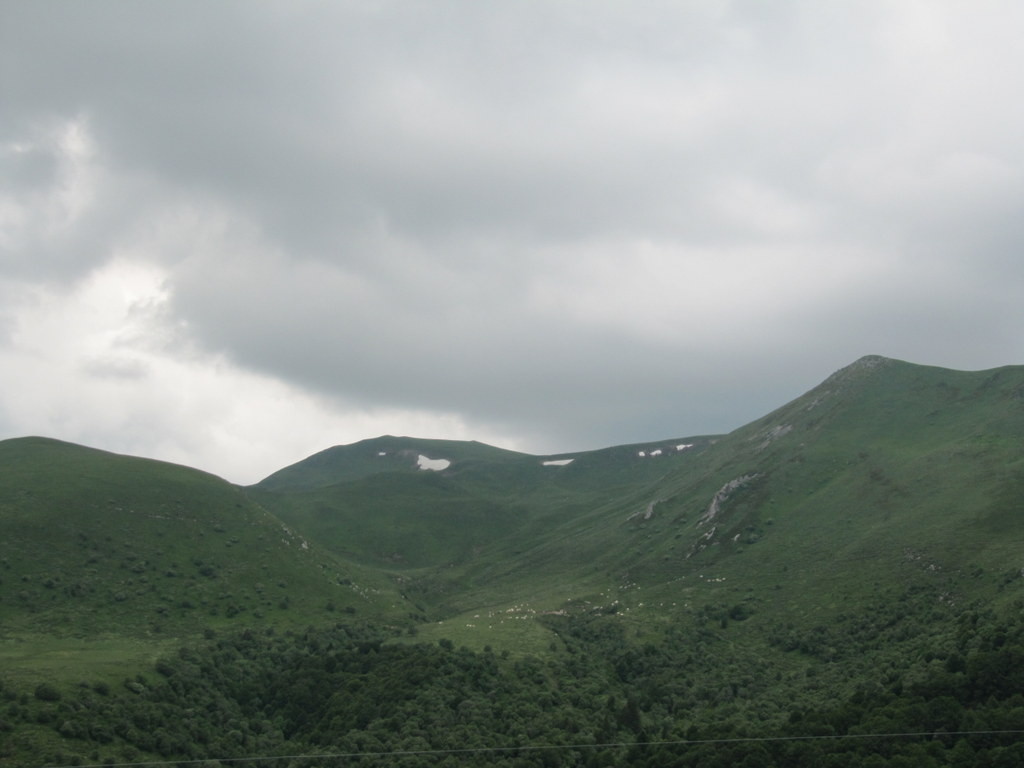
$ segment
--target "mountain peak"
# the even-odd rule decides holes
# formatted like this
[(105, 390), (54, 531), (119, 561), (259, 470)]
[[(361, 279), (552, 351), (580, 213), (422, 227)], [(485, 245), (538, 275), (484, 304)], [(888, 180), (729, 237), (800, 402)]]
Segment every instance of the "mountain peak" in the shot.
[(872, 354), (868, 354), (856, 360), (848, 367), (871, 368), (877, 367), (877, 366), (894, 362), (894, 359), (880, 355)]
[(476, 441), (419, 438), (406, 436), (383, 435), (346, 445), (333, 446), (275, 472), (256, 485), (265, 490), (275, 490), (324, 487), (345, 481), (391, 472), (418, 472), (424, 469), (439, 471), (460, 463), (525, 458), (526, 454), (500, 448)]
[(830, 376), (830, 379), (840, 376), (848, 376), (871, 371), (897, 363), (898, 361), (881, 355), (869, 354), (859, 358), (852, 363), (840, 369)]
[(835, 371), (810, 392), (817, 393), (823, 389), (834, 390), (858, 382), (864, 382), (872, 378), (882, 370), (890, 370), (899, 365), (901, 361), (879, 355), (871, 354), (863, 356), (846, 366)]

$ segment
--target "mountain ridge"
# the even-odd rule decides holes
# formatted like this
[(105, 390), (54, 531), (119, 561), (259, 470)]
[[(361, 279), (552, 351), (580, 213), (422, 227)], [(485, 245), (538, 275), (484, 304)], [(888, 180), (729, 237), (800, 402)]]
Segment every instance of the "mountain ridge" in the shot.
[[(729, 434), (663, 440), (548, 456), (511, 451), (482, 443), (387, 435), (325, 449), (244, 487), (182, 465), (116, 454), (39, 436), (0, 441), (8, 497), (5, 526), (25, 503), (17, 483), (49, 487), (35, 505), (63, 505), (68, 494), (97, 499), (116, 480), (123, 493), (166, 482), (214, 488), (236, 510), (247, 510), (317, 546), (336, 572), (375, 574), (379, 594), (395, 591), (418, 595), (417, 615), (455, 615), (510, 591), (546, 592), (542, 584), (568, 580), (582, 594), (608, 582), (607, 573), (641, 574), (653, 584), (673, 583), (698, 566), (736, 567), (736, 556), (755, 546), (761, 557), (780, 561), (795, 552), (819, 569), (833, 530), (846, 530), (840, 550), (883, 551), (892, 544), (932, 550), (936, 558), (964, 565), (953, 543), (973, 540), (981, 553), (993, 549), (987, 530), (1015, 530), (1018, 493), (1024, 485), (1024, 366), (1008, 366), (971, 372), (919, 365), (869, 354), (840, 369), (798, 397)], [(883, 523), (890, 528), (889, 544), (878, 538)], [(425, 469), (420, 458), (448, 463)], [(157, 519), (167, 510), (154, 506), (149, 517)], [(30, 479), (17, 474), (34, 461)], [(62, 472), (60, 482), (52, 483), (51, 470)]]

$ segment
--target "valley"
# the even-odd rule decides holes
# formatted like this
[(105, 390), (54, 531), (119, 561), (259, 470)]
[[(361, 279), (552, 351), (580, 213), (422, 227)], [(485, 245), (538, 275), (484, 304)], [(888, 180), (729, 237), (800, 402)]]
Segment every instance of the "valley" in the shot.
[(1015, 765), (1024, 759), (1024, 560), (1024, 366), (965, 373), (870, 356), (855, 362), (775, 411), (726, 435), (692, 435), (560, 455), (532, 456), (478, 443), (386, 436), (326, 449), (244, 488), (198, 470), (30, 436), (0, 443), (0, 764), (28, 766), (191, 762), (298, 765), (316, 762), (272, 755), (334, 755), (366, 765)]

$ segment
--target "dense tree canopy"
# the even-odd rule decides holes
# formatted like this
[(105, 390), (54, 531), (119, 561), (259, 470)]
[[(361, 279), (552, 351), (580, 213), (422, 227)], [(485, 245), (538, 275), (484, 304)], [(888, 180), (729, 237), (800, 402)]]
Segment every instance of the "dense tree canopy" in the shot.
[[(148, 761), (218, 760), (288, 755), (259, 765), (298, 766), (309, 763), (296, 755), (347, 755), (343, 764), (415, 766), (773, 766), (1010, 766), (1024, 763), (1024, 622), (1018, 605), (1004, 615), (969, 609), (940, 631), (889, 641), (903, 623), (921, 622), (930, 603), (910, 599), (896, 622), (883, 611), (872, 617), (859, 616), (804, 634), (779, 626), (768, 648), (737, 643), (711, 609), (692, 625), (669, 627), (661, 638), (634, 639), (609, 615), (546, 618), (565, 646), (542, 658), (472, 651), (449, 643), (407, 643), (380, 629), (354, 623), (290, 632), (252, 629), (208, 638), (157, 661), (151, 673), (124, 680), (120, 687), (98, 682), (63, 691), (46, 684), (27, 691), (5, 682), (0, 722), (2, 761), (13, 765), (70, 765)], [(32, 744), (58, 743), (52, 753), (33, 760)]]

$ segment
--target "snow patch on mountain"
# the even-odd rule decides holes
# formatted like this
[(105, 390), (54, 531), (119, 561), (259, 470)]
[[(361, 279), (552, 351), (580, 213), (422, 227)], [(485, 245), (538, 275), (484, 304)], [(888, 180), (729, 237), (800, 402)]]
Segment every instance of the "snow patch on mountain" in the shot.
[(569, 459), (547, 460), (543, 461), (542, 464), (544, 466), (565, 466), (573, 462), (575, 458), (567, 458)]
[(432, 459), (421, 454), (419, 454), (417, 461), (418, 467), (422, 470), (441, 471), (448, 468), (451, 464), (450, 460), (444, 459)]
[(652, 457), (664, 455), (667, 453), (679, 453), (694, 447), (694, 443), (684, 443), (673, 446), (669, 446), (664, 448), (660, 447), (637, 451), (637, 457)]

